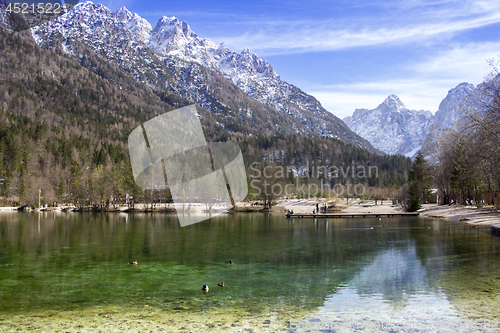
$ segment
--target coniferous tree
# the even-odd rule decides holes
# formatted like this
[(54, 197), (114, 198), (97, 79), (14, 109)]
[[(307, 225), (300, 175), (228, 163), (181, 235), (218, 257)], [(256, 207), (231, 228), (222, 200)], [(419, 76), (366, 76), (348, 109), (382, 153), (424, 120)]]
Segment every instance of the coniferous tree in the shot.
[(407, 205), (406, 207), (407, 211), (412, 212), (416, 211), (420, 209), (422, 201), (430, 194), (431, 184), (431, 178), (430, 167), (423, 154), (419, 151), (415, 160), (409, 173), (409, 183)]

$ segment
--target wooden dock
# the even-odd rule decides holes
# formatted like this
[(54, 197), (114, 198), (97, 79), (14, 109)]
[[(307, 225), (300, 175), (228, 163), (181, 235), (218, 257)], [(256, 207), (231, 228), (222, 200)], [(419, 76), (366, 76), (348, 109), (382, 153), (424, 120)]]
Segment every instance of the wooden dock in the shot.
[(329, 213), (307, 214), (286, 214), (286, 217), (291, 218), (366, 218), (373, 217), (377, 218), (386, 217), (390, 217), (413, 216), (419, 216), (418, 212), (403, 212), (399, 213)]

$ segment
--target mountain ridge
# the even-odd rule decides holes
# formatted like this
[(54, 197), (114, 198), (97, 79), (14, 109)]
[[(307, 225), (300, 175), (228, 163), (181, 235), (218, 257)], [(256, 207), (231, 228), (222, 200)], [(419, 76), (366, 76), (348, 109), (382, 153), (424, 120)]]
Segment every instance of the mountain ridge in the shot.
[(408, 110), (397, 95), (390, 95), (376, 108), (371, 110), (365, 109), (356, 109), (352, 116), (344, 118), (344, 122), (354, 131), (369, 141), (376, 148), (386, 153), (393, 154), (401, 154), (412, 158), (421, 149), (428, 149), (431, 142), (435, 141), (441, 132), (456, 128), (457, 123), (464, 120), (464, 116), (460, 110), (466, 105), (471, 103), (471, 99), (476, 90), (475, 86), (469, 83), (463, 82), (448, 91), (447, 95), (441, 102), (437, 111), (433, 114), (429, 111)]
[(369, 141), (378, 149), (389, 154), (413, 155), (415, 149), (419, 147), (426, 134), (432, 119), (432, 114), (428, 111), (419, 110), (421, 111), (407, 109), (402, 101), (395, 95), (389, 95), (381, 104), (374, 109), (356, 109), (352, 116), (344, 118), (344, 122), (354, 131)]
[[(376, 151), (367, 141), (353, 132), (340, 119), (324, 109), (314, 97), (306, 94), (298, 88), (282, 81), (271, 65), (247, 49), (239, 54), (222, 45), (217, 45), (209, 40), (199, 38), (186, 23), (174, 18), (162, 17), (155, 27), (123, 7), (113, 12), (102, 5), (96, 5), (89, 1), (77, 5), (67, 14), (42, 26), (32, 29), (32, 34), (39, 45), (46, 47), (59, 47), (81, 63), (78, 44), (83, 44), (101, 56), (115, 63), (138, 80), (153, 86), (164, 87), (184, 98), (192, 100), (219, 117), (219, 122), (229, 129), (251, 133), (259, 123), (269, 133), (278, 132), (294, 134), (311, 134), (339, 139), (371, 151)], [(250, 97), (258, 103), (247, 100), (238, 90)], [(231, 84), (223, 83), (218, 75)]]
[[(137, 202), (152, 203), (153, 194), (138, 187), (135, 182), (128, 155), (127, 142), (131, 131), (156, 116), (192, 103), (164, 89), (160, 91), (125, 74), (122, 69), (81, 45), (77, 50), (86, 66), (82, 66), (59, 48), (49, 50), (39, 47), (28, 32), (14, 33), (0, 28), (0, 176), (4, 180), (0, 187), (0, 197), (37, 207), (39, 190), (43, 192), (42, 203), (50, 204), (57, 202), (104, 210), (116, 203), (125, 203), (126, 195), (132, 195)], [(400, 156), (388, 156), (372, 153), (337, 139), (315, 136), (282, 134), (274, 135), (253, 135), (232, 132), (217, 124), (217, 116), (200, 107), (196, 107), (208, 142), (219, 141), (239, 143), (247, 166), (269, 156), (285, 166), (304, 165), (314, 160), (321, 165), (340, 164), (379, 165), (379, 177), (364, 180), (370, 186), (400, 187), (404, 184), (412, 162)], [(153, 195), (168, 200), (168, 193), (162, 192)], [(353, 181), (348, 178), (334, 181)], [(317, 182), (320, 175), (312, 175)]]

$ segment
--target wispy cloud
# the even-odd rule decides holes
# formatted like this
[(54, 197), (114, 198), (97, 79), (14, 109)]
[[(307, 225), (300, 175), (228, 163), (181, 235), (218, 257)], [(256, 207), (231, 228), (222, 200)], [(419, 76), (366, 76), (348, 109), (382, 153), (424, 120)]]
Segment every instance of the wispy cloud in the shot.
[(496, 58), (500, 56), (500, 42), (475, 42), (462, 45), (457, 45), (445, 51), (438, 52), (431, 57), (414, 64), (410, 69), (414, 71), (418, 76), (428, 78), (437, 79), (446, 77), (450, 80), (465, 80), (475, 83), (480, 83), (490, 70), (487, 60)]
[[(390, 7), (395, 10), (383, 17), (375, 17), (367, 16), (350, 19), (306, 20), (277, 20), (273, 18), (254, 18), (248, 21), (243, 17), (239, 24), (245, 27), (245, 32), (238, 35), (226, 35), (212, 36), (211, 38), (219, 42), (223, 41), (230, 47), (236, 50), (249, 48), (262, 55), (270, 55), (292, 53), (327, 51), (334, 51), (353, 47), (422, 42), (427, 41), (431, 38), (443, 35), (450, 36), (459, 32), (477, 28), (500, 22), (500, 1), (475, 1), (471, 2), (443, 1), (434, 1), (431, 9), (429, 4), (425, 6), (417, 4), (422, 1), (414, 1), (413, 5), (398, 6)], [(232, 29), (236, 31), (241, 29)]]
[(491, 70), (488, 64), (487, 59), (497, 59), (500, 55), (500, 42), (489, 42), (487, 43), (472, 43), (440, 52), (431, 57), (422, 60), (408, 68), (403, 78), (395, 78), (390, 80), (361, 82), (357, 83), (327, 85), (311, 87), (307, 92), (316, 97), (326, 109), (342, 118), (349, 115), (357, 108), (374, 108), (379, 104), (390, 94), (397, 94), (409, 109), (421, 109), (435, 112), (438, 108), (440, 102), (445, 98), (448, 91), (462, 82), (468, 82), (476, 85), (482, 82)]
[(426, 110), (433, 112), (437, 110), (442, 99), (446, 97), (448, 90), (459, 84), (451, 80), (444, 79), (437, 82), (433, 80), (423, 81), (419, 79), (395, 79), (390, 81), (377, 81), (349, 84), (332, 85), (328, 87), (322, 87), (308, 92), (319, 100), (326, 109), (341, 118), (351, 115), (356, 109), (361, 108), (373, 109), (385, 100), (389, 94), (396, 94), (409, 109)]

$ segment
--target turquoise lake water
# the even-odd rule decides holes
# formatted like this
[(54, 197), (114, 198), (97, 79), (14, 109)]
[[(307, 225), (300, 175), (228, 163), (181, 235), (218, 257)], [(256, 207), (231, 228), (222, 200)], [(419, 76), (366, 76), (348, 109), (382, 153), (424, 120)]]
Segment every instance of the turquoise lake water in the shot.
[[(154, 306), (166, 312), (205, 313), (219, 309), (243, 310), (249, 315), (264, 315), (269, 312), (289, 315), (285, 331), (451, 331), (495, 331), (499, 330), (500, 286), (500, 238), (491, 235), (488, 228), (415, 217), (348, 219), (287, 219), (279, 214), (233, 214), (220, 216), (204, 222), (181, 228), (175, 215), (47, 213), (5, 213), (0, 215), (0, 316), (34, 313), (41, 310), (63, 311), (90, 308), (104, 304), (131, 306)], [(211, 288), (207, 294), (200, 289), (205, 284)], [(217, 282), (225, 282), (225, 288), (218, 287)], [(139, 265), (127, 264), (136, 259)], [(234, 264), (225, 264), (230, 259)]]

